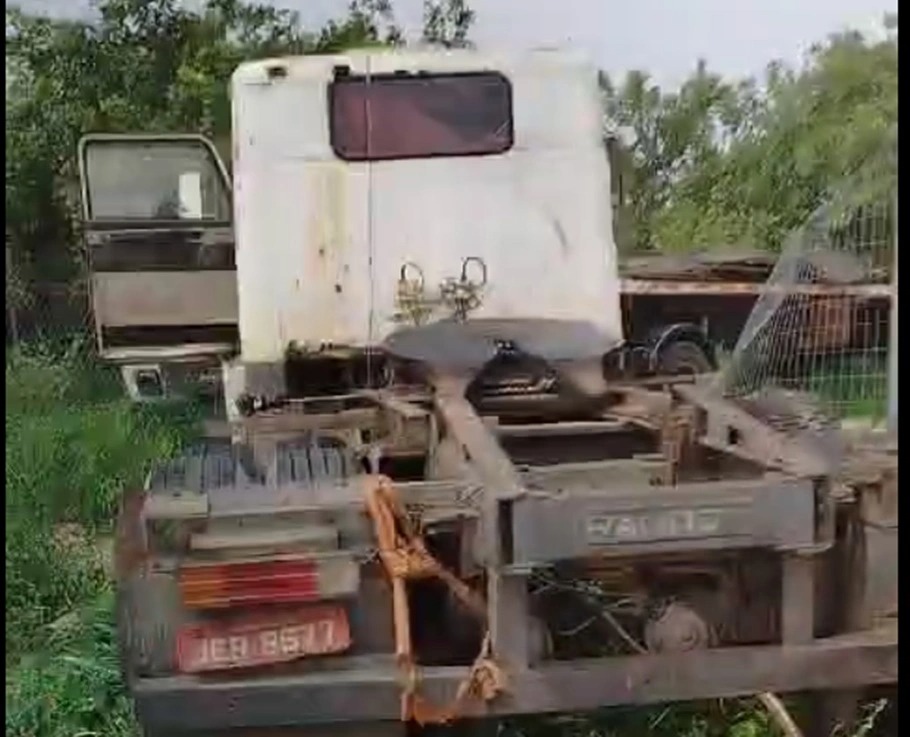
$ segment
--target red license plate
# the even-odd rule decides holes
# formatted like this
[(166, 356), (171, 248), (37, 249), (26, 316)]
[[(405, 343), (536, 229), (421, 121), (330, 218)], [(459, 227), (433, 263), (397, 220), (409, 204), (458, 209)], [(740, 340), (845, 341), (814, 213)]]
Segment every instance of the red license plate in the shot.
[(258, 612), (247, 615), (238, 615), (229, 621), (212, 621), (190, 625), (182, 629), (178, 635), (177, 656), (179, 671), (192, 673), (250, 667), (290, 661), (298, 658), (342, 652), (351, 646), (350, 628), (345, 610), (341, 606), (321, 605), (305, 607), (279, 613)]

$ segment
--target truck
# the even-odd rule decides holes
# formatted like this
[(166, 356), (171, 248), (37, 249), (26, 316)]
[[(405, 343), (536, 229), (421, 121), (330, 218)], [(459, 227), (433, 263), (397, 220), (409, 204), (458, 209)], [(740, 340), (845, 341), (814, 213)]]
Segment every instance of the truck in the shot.
[[(868, 519), (896, 521), (896, 477), (888, 476), (893, 450), (866, 450), (863, 483), (850, 478), (807, 432), (763, 421), (761, 412), (716, 391), (714, 350), (698, 324), (654, 322), (642, 337), (625, 335), (596, 69), (572, 52), (367, 51), (244, 62), (233, 75), (231, 176), (211, 141), (196, 135), (88, 135), (79, 146), (83, 208), (99, 354), (120, 367), (130, 394), (139, 400), (165, 396), (181, 385), (210, 387), (230, 431), (155, 465), (143, 488), (126, 492), (117, 522), (115, 550), (118, 637), (124, 675), (145, 735), (402, 735), (409, 726), (520, 714), (591, 710), (602, 706), (802, 690), (841, 693), (897, 681), (896, 548), (866, 548)], [(865, 586), (874, 559), (877, 585)]]

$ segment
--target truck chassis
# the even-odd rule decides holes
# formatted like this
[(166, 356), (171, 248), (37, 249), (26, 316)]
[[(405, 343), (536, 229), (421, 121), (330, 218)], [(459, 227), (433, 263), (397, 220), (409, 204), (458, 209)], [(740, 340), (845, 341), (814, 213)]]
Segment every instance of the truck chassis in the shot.
[[(419, 641), (411, 654), (420, 663), (410, 685), (426, 704), (458, 704), (456, 718), (589, 710), (604, 706), (739, 696), (765, 692), (854, 690), (897, 681), (896, 537), (896, 449), (861, 448), (861, 473), (836, 472), (807, 436), (774, 431), (743, 406), (711, 395), (708, 379), (661, 377), (611, 386), (608, 404), (588, 418), (553, 420), (526, 411), (512, 416), (505, 401), (492, 415), (467, 399), (473, 377), (434, 375), (422, 385), (293, 400), (244, 416), (234, 427), (234, 446), (245, 448), (263, 475), (250, 492), (250, 475), (206, 482), (201, 464), (185, 466), (181, 488), (157, 495), (152, 481), (141, 506), (126, 504), (121, 515), (117, 558), (121, 583), (140, 568), (135, 553), (135, 521), (180, 523), (218, 513), (268, 486), (281, 512), (365, 519), (364, 484), (384, 473), (428, 541), (437, 533), (450, 542), (444, 563), (485, 602), (489, 653), (504, 681), (489, 693), (468, 689), (474, 654), (433, 656)], [(367, 629), (380, 646), (329, 659), (299, 660), (293, 667), (259, 674), (202, 676), (137, 673), (134, 641), (124, 638), (124, 657), (137, 712), (148, 734), (262, 734), (263, 729), (295, 728), (306, 734), (334, 734), (345, 726), (360, 735), (413, 718), (403, 703), (402, 649), (387, 578), (376, 560), (375, 536), (359, 540), (373, 551), (362, 557), (361, 602), (370, 580), (376, 584)], [(554, 640), (555, 625), (539, 598), (539, 575), (560, 576), (568, 569), (589, 583), (634, 569), (631, 578), (654, 593), (635, 617), (645, 622), (634, 636), (607, 611), (593, 616), (621, 641), (608, 655), (600, 648), (605, 638), (593, 631), (594, 648)], [(764, 601), (734, 626), (728, 614), (746, 606), (727, 588), (705, 603), (685, 588), (661, 589), (661, 569), (678, 563), (768, 571), (764, 585), (747, 593)], [(362, 465), (345, 482), (308, 475), (289, 484), (282, 476), (282, 444), (301, 437), (330, 437), (356, 451)], [(464, 608), (450, 599), (439, 629), (461, 622), (440, 637), (456, 641), (466, 628), (475, 649), (482, 631), (465, 624)], [(411, 590), (411, 628), (429, 616)]]

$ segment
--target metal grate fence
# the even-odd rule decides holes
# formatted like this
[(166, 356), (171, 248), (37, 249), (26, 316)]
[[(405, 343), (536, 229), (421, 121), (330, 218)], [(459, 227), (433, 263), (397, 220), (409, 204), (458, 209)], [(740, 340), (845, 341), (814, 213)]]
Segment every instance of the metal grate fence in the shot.
[(720, 389), (724, 395), (764, 409), (762, 417), (787, 429), (810, 422), (832, 425), (848, 418), (875, 422), (884, 418), (887, 410), (889, 365), (889, 323), (896, 250), (897, 218), (893, 188), (887, 187), (874, 196), (859, 197), (853, 190), (837, 196), (814, 212), (801, 228), (792, 233), (744, 328), (728, 364), (720, 374)]

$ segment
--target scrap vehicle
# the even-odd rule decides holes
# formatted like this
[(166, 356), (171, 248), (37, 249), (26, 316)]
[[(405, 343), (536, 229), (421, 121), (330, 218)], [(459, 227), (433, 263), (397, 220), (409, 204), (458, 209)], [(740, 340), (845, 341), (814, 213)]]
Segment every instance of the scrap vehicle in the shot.
[[(372, 51), (245, 62), (232, 76), (232, 177), (209, 141), (197, 136), (88, 135), (79, 147), (98, 346), (103, 357), (119, 364), (134, 396), (157, 396), (189, 377), (202, 378), (223, 395), (231, 434), (156, 465), (143, 488), (125, 495), (116, 533), (117, 618), (123, 669), (145, 734), (397, 734), (410, 724), (769, 692), (850, 690), (897, 680), (895, 557), (865, 549), (867, 507), (896, 520), (896, 482), (882, 474), (849, 484), (812, 437), (764, 423), (759, 413), (725, 398), (696, 375), (715, 366), (702, 332), (690, 324), (660, 326), (650, 341), (624, 340), (596, 70), (570, 52)], [(866, 592), (866, 567), (875, 558), (878, 584)]]

